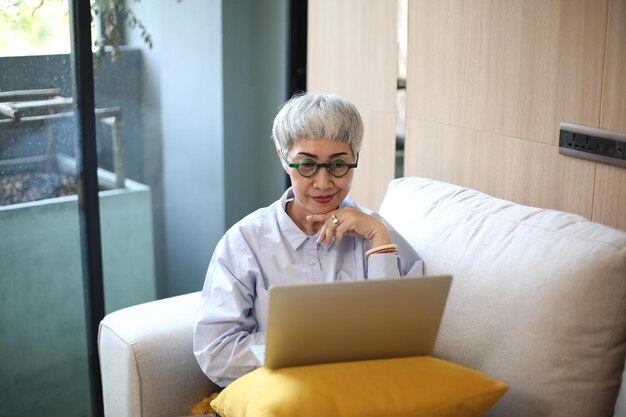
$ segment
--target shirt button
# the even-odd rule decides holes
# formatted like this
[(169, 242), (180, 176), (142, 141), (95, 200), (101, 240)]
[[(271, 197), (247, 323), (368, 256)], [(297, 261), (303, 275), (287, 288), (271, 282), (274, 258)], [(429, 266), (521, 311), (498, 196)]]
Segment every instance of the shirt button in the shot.
[(316, 262), (315, 261), (311, 261), (310, 264), (312, 266), (316, 265)]

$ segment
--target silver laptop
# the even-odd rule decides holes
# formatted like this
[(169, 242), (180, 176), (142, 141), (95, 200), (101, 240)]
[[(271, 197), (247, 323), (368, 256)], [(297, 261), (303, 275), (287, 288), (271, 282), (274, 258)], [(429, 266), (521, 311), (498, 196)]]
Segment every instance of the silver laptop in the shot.
[(434, 347), (451, 282), (452, 276), (428, 276), (378, 280), (369, 280), (274, 287), (270, 292), (266, 345), (253, 347), (253, 351), (264, 361), (264, 366), (271, 369), (325, 363), (413, 356), (431, 354)]

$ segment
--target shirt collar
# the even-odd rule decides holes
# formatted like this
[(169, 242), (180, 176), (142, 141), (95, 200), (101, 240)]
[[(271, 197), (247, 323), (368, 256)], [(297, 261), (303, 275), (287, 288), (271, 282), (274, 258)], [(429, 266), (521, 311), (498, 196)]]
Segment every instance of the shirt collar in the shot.
[[(291, 186), (283, 195), (280, 200), (280, 204), (276, 205), (278, 223), (281, 231), (289, 243), (293, 250), (298, 250), (306, 241), (309, 238), (317, 239), (317, 234), (313, 236), (309, 236), (301, 230), (289, 216), (286, 212), (286, 207), (288, 202), (293, 200), (294, 194)], [(346, 197), (339, 207), (340, 208), (348, 206), (350, 207), (354, 207), (354, 202), (350, 197)], [(326, 248), (329, 249), (335, 244), (333, 239), (333, 243)]]

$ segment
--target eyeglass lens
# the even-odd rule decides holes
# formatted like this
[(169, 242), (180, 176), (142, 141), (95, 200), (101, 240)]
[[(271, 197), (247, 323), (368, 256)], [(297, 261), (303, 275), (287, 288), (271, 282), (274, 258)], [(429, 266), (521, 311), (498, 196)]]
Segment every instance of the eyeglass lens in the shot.
[(300, 161), (298, 168), (298, 172), (303, 176), (308, 177), (312, 176), (316, 174), (320, 167), (324, 167), (328, 169), (330, 174), (336, 177), (340, 177), (345, 176), (348, 172), (350, 168), (347, 163), (341, 160), (337, 160), (326, 164), (318, 164), (313, 161), (308, 160)]

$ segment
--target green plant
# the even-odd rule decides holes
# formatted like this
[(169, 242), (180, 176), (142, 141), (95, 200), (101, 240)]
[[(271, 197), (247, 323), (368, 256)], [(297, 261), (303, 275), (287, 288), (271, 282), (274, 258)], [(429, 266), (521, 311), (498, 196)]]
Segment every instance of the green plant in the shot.
[[(146, 26), (132, 10), (132, 4), (141, 2), (139, 0), (91, 0), (92, 25), (100, 27), (99, 35), (94, 35), (93, 41), (97, 60), (101, 60), (105, 53), (106, 47), (112, 47), (111, 58), (113, 62), (120, 57), (120, 47), (124, 42), (124, 27), (138, 31), (142, 40), (150, 48), (154, 47), (152, 38)], [(9, 31), (0, 40), (0, 51), (4, 42), (12, 42), (12, 37), (6, 37), (12, 33), (20, 33), (20, 39), (27, 39), (30, 44), (44, 48), (51, 28), (55, 26), (56, 21), (47, 22), (51, 19), (46, 15), (44, 6), (65, 7), (66, 22), (68, 20), (67, 11), (67, 0), (0, 0), (0, 25), (3, 31)], [(68, 35), (69, 31), (66, 29), (64, 34)], [(68, 44), (68, 40), (62, 41)]]
[(69, 48), (69, 21), (67, 13), (67, 0), (46, 0), (45, 5), (39, 0), (0, 0), (0, 56), (9, 56), (39, 54), (47, 52), (54, 53), (61, 53), (65, 49)]
[[(92, 0), (91, 11), (92, 9), (92, 22), (100, 20), (102, 27), (102, 36), (94, 41), (94, 45), (97, 49), (96, 56), (99, 60), (104, 56), (106, 46), (112, 46), (112, 54), (111, 58), (114, 62), (120, 55), (120, 47), (123, 43), (123, 24), (125, 21), (131, 30), (139, 30), (141, 38), (149, 48), (153, 48), (153, 42), (151, 36), (146, 27), (130, 8), (127, 5), (125, 0)], [(141, 0), (133, 0), (136, 4)]]

